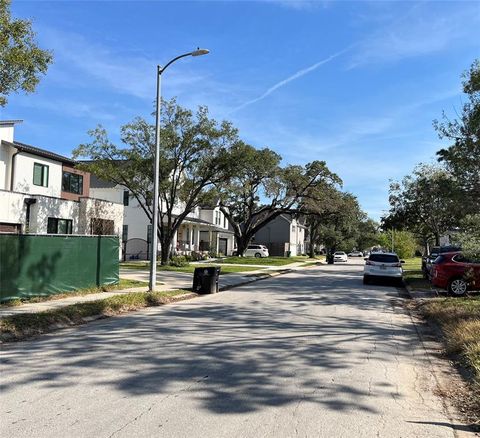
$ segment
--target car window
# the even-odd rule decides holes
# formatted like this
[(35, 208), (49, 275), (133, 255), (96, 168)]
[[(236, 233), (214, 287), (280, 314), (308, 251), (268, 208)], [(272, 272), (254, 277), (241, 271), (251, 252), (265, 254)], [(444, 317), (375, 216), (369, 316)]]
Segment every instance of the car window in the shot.
[(451, 258), (456, 262), (463, 263), (479, 264), (480, 262), (480, 261), (473, 258), (470, 258), (466, 257), (462, 254), (458, 254)]
[(397, 263), (400, 261), (399, 260), (398, 256), (394, 255), (386, 254), (381, 254), (377, 253), (375, 254), (371, 254), (369, 258), (370, 261), (385, 263)]
[(441, 255), (437, 257), (436, 257), (434, 261), (432, 262), (435, 264), (442, 264), (446, 259), (446, 257), (442, 255)]

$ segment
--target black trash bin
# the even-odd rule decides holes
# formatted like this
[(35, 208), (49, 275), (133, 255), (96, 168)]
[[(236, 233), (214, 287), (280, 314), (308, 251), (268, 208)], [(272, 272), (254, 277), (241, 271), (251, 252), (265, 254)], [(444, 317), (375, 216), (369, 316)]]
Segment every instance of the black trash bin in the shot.
[(327, 263), (330, 264), (334, 264), (334, 255), (332, 254), (328, 254), (327, 257)]
[(203, 267), (199, 268), (195, 268), (194, 272), (193, 283), (193, 292), (201, 294), (212, 294), (218, 292), (219, 284), (220, 267)]

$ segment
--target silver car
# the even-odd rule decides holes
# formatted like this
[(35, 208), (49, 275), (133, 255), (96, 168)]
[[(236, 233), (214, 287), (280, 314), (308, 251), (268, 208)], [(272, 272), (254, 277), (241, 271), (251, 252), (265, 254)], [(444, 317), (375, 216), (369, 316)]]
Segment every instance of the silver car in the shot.
[(372, 253), (366, 260), (365, 266), (364, 268), (363, 283), (367, 284), (374, 278), (389, 278), (394, 280), (398, 283), (403, 283), (403, 270), (402, 265), (403, 261), (400, 260), (397, 254), (393, 253)]

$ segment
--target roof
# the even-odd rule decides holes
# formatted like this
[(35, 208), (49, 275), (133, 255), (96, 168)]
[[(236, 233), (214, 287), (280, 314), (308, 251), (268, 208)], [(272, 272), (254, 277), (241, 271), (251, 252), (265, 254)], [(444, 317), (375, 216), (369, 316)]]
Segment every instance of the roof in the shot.
[[(193, 217), (188, 216), (184, 219), (183, 223), (196, 223), (208, 226), (214, 229), (212, 230), (215, 231), (231, 234), (235, 234), (230, 230), (217, 227), (213, 224), (212, 223), (202, 219), (200, 219)], [(176, 217), (178, 216), (174, 215), (172, 216)]]
[[(284, 213), (279, 216), (285, 220), (289, 223), (291, 224), (292, 223), (294, 219), (291, 214), (287, 213)], [(308, 228), (303, 224), (305, 223), (300, 222), (300, 218), (296, 218), (295, 217), (297, 226), (301, 228)]]
[(6, 125), (5, 126), (18, 124), (23, 122), (23, 120), (17, 119), (15, 120), (0, 120), (0, 126)]
[(68, 164), (73, 165), (77, 163), (70, 158), (39, 148), (19, 142), (18, 141), (10, 142), (2, 140), (2, 144), (15, 148), (20, 151), (28, 153), (46, 158)]

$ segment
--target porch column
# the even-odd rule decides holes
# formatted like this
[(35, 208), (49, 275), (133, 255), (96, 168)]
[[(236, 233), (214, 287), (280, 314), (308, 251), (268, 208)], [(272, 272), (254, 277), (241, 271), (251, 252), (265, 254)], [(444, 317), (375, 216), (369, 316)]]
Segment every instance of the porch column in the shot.
[(195, 238), (195, 250), (199, 251), (200, 247), (200, 226), (197, 226), (195, 230), (196, 235)]
[(209, 251), (211, 251), (213, 249), (211, 245), (212, 245), (212, 232), (210, 228), (208, 230), (209, 239), (208, 243), (209, 247)]
[(172, 251), (173, 253), (177, 253), (177, 249), (178, 235), (178, 229), (176, 230), (173, 236), (172, 243)]
[(189, 227), (189, 246), (189, 250), (192, 251), (193, 249), (193, 236), (194, 230), (193, 225), (190, 224)]

